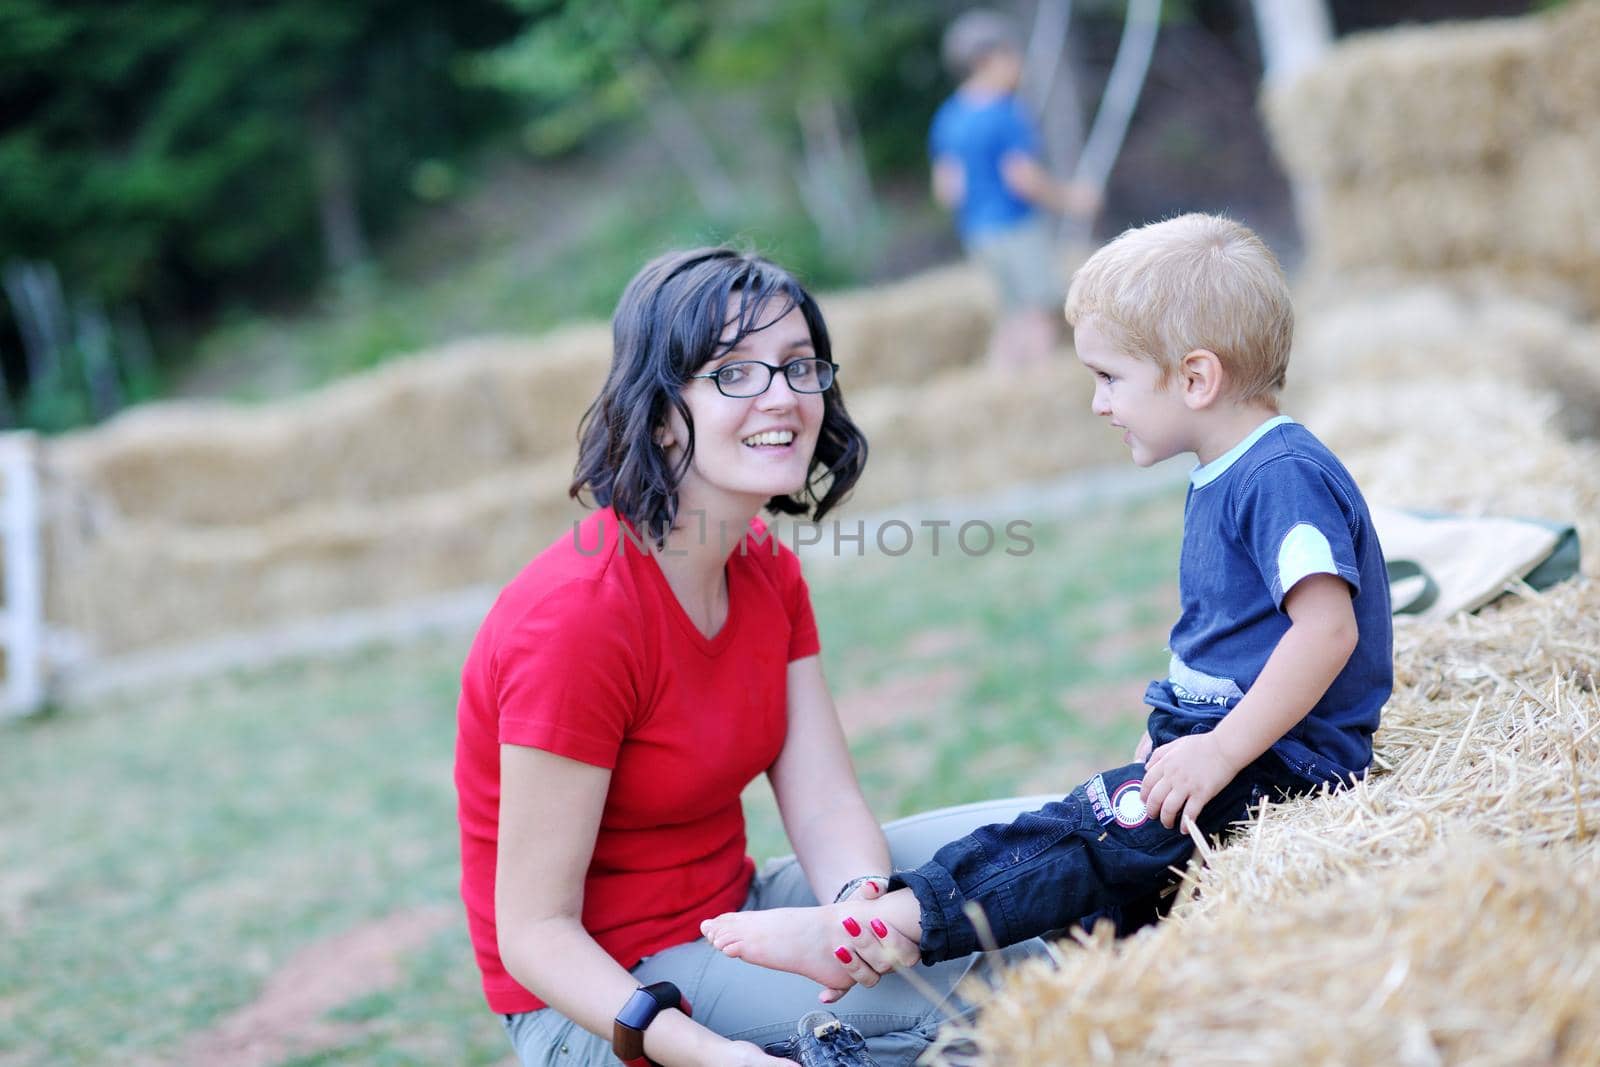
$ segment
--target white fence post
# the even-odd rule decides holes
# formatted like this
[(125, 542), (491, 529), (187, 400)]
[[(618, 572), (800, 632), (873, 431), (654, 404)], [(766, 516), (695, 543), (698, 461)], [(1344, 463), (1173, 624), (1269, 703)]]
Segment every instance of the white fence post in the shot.
[(5, 657), (5, 687), (0, 716), (20, 716), (37, 710), (44, 701), (42, 562), (40, 554), (38, 477), (35, 459), (35, 436), (27, 431), (0, 434), (0, 498), (0, 539), (3, 543), (4, 579), (0, 605), (0, 641)]

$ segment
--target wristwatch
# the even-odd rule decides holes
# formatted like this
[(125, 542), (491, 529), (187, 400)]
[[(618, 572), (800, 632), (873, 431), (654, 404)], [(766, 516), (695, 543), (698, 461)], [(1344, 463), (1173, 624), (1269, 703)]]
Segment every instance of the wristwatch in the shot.
[(644, 1055), (644, 1031), (661, 1011), (675, 1007), (687, 1015), (691, 1014), (690, 1005), (672, 982), (663, 981), (637, 988), (615, 1019), (612, 1045), (615, 1055), (629, 1067), (658, 1067)]

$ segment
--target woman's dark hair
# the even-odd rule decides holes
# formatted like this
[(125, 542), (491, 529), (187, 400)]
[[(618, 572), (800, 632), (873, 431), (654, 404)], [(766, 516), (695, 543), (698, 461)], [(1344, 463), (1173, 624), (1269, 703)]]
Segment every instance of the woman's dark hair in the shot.
[[(680, 394), (690, 374), (797, 306), (802, 311), (817, 358), (832, 361), (831, 346), (823, 317), (814, 299), (789, 272), (764, 259), (721, 246), (664, 254), (642, 267), (624, 290), (612, 320), (614, 348), (611, 368), (601, 392), (585, 413), (579, 427), (579, 455), (569, 493), (575, 499), (587, 489), (597, 506), (610, 506), (642, 533), (661, 543), (676, 521), (678, 507), (677, 488), (692, 459), (695, 445), (693, 420)], [(772, 511), (821, 518), (848, 494), (863, 470), (867, 455), (867, 440), (849, 417), (837, 381), (823, 393), (824, 414), (807, 482), (798, 493), (773, 497), (766, 505)], [(689, 429), (679, 464), (673, 468), (656, 438), (670, 404)], [(730, 299), (737, 294), (736, 311), (730, 322)]]

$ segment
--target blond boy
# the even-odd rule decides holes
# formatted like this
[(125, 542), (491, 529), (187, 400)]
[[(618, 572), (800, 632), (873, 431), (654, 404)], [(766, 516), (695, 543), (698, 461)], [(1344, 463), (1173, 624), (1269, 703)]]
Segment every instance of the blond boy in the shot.
[(1001, 946), (1105, 916), (1125, 931), (1156, 916), (1160, 897), (1194, 850), (1190, 827), (1214, 839), (1244, 818), (1259, 799), (1339, 787), (1366, 773), (1380, 710), (1392, 688), (1392, 629), (1384, 561), (1364, 500), (1347, 470), (1310, 432), (1277, 410), (1294, 326), (1288, 289), (1278, 262), (1254, 233), (1226, 218), (1193, 214), (1127, 231), (1093, 256), (1075, 275), (1065, 306), (1080, 360), (1096, 379), (1092, 410), (1120, 430), (1139, 467), (1191, 452), (1199, 461), (1190, 476), (1179, 577), (1181, 614), (1169, 637), (1169, 674), (1146, 689), (1147, 729), (1133, 763), (1094, 776), (1062, 800), (945, 845), (927, 865), (893, 875), (887, 896), (832, 907), (718, 917), (703, 929), (729, 955), (805, 974), (835, 990), (871, 983), (897, 962), (935, 962), (976, 951), (979, 941), (966, 907), (977, 904)]

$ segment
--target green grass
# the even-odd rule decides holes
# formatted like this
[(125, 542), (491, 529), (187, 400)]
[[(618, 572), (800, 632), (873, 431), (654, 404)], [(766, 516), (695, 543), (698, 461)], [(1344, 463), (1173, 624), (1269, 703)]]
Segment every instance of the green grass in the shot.
[[(300, 948), (405, 908), (456, 905), (456, 833), (451, 772), (456, 684), (464, 637), (212, 680), (154, 697), (103, 702), (0, 729), (0, 1066), (169, 1060), (184, 1040), (254, 1000), (267, 978)], [(931, 670), (956, 670), (961, 681), (927, 707), (854, 740), (856, 759), (874, 809), (885, 817), (1016, 791), (1019, 783), (1053, 780), (1067, 768), (1123, 757), (1139, 733), (1138, 707), (1086, 708), (1072, 694), (1151, 675), (1164, 664), (1159, 626), (1170, 615), (1179, 505), (1169, 495), (1035, 528), (1037, 549), (1029, 556), (870, 559), (813, 567), (812, 587), (834, 689), (844, 695)], [(387, 989), (356, 992), (331, 1014), (354, 1034), (344, 1045), (284, 1062), (296, 1064), (503, 1064), (505, 1040), (480, 999), (463, 923), (458, 921), (405, 959), (401, 980)], [(767, 788), (750, 790), (752, 852), (762, 857), (786, 851)], [(956, 636), (930, 646), (929, 632)]]
[(540, 333), (567, 322), (608, 320), (625, 284), (650, 256), (668, 249), (726, 242), (752, 247), (799, 272), (813, 286), (834, 287), (858, 281), (855, 265), (830, 260), (804, 213), (784, 194), (757, 182), (743, 188), (746, 199), (723, 218), (713, 218), (700, 208), (682, 180), (668, 172), (647, 183), (633, 182), (588, 193), (582, 201), (543, 203), (537, 182), (526, 183), (522, 200), (502, 204), (503, 230), (469, 250), (446, 250), (431, 258), (416, 249), (395, 249), (392, 268), (377, 263), (363, 273), (327, 284), (318, 301), (292, 314), (276, 316), (240, 312), (198, 342), (189, 378), (236, 400), (255, 401), (310, 387), (465, 336)]

